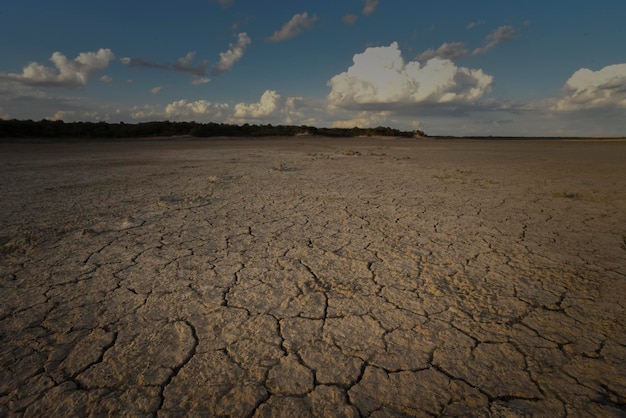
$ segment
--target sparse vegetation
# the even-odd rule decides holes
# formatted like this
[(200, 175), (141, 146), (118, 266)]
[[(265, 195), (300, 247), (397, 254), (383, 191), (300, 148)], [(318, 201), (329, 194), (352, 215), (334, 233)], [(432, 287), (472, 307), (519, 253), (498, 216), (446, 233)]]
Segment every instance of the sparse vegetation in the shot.
[(124, 123), (90, 122), (69, 122), (45, 120), (38, 121), (26, 120), (0, 120), (0, 138), (56, 138), (75, 139), (126, 138), (169, 137), (176, 136), (211, 137), (251, 137), (315, 135), (333, 137), (379, 136), (394, 137), (420, 137), (427, 136), (421, 131), (403, 131), (387, 127), (365, 128), (320, 128), (308, 126), (276, 125), (252, 125), (248, 124), (238, 125), (219, 123), (176, 122), (160, 121), (131, 124)]
[(277, 171), (282, 172), (287, 170), (287, 166), (285, 163), (281, 162), (276, 162), (272, 168), (273, 171)]
[(558, 192), (560, 193), (555, 193), (554, 192), (553, 197), (569, 199), (574, 200), (580, 200), (581, 198), (581, 194), (576, 192)]

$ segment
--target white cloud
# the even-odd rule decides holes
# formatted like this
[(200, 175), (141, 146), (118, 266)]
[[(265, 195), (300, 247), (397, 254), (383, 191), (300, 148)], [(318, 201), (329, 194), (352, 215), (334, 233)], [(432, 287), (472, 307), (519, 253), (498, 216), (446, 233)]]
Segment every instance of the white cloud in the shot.
[(429, 49), (425, 51), (415, 58), (419, 61), (427, 61), (431, 59), (436, 57), (444, 59), (454, 60), (462, 57), (467, 55), (469, 51), (468, 50), (465, 43), (461, 42), (453, 42), (451, 43), (445, 43), (440, 46), (437, 50)]
[(109, 84), (113, 82), (113, 78), (107, 75), (102, 75), (104, 76), (100, 77), (100, 81), (104, 82)]
[(489, 91), (493, 82), (493, 77), (486, 74), (480, 69), (476, 70), (457, 66), (449, 60), (434, 58), (423, 65), (416, 61), (405, 63), (398, 48), (398, 44), (394, 42), (388, 47), (367, 48), (363, 53), (354, 55), (354, 63), (347, 71), (333, 77), (328, 83), (331, 88), (328, 98), (328, 103), (331, 108), (336, 107), (365, 110), (388, 110), (401, 106), (421, 104), (473, 104)]
[(416, 130), (420, 129), (422, 125), (421, 121), (417, 120), (412, 120), (410, 123), (411, 127)]
[(347, 119), (334, 120), (331, 127), (338, 128), (351, 128), (355, 127), (362, 128), (367, 128), (379, 126), (382, 124), (388, 124), (388, 117), (390, 116), (390, 112), (386, 111), (379, 112), (365, 111), (361, 111), (351, 115), (351, 117)]
[(318, 18), (314, 15), (310, 18), (308, 16), (308, 12), (303, 13), (294, 15), (280, 30), (275, 32), (268, 40), (272, 42), (278, 42), (290, 39), (295, 37), (303, 31), (303, 30), (311, 27)]
[(343, 24), (344, 23), (350, 25), (351, 25), (355, 24), (358, 18), (358, 16), (354, 14), (347, 14), (342, 17)]
[(626, 64), (615, 64), (603, 68), (597, 71), (593, 71), (587, 68), (583, 68), (575, 72), (567, 81), (563, 89), (563, 97), (556, 101), (552, 110), (566, 111), (592, 109), (605, 108), (619, 108), (626, 109)]
[(163, 119), (163, 113), (158, 107), (150, 105), (144, 105), (142, 106), (134, 106), (130, 108), (129, 112), (132, 119), (138, 120)]
[(185, 99), (172, 102), (163, 108), (158, 106), (152, 105), (135, 106), (130, 109), (130, 117), (135, 120), (151, 120), (166, 119), (174, 121), (188, 121), (195, 120), (200, 122), (217, 121), (224, 120), (227, 115), (229, 108), (228, 104), (212, 103), (205, 100), (189, 101)]
[(220, 61), (214, 66), (213, 73), (214, 75), (218, 75), (231, 69), (233, 65), (239, 61), (243, 56), (248, 45), (250, 45), (251, 41), (250, 37), (244, 32), (237, 34), (237, 42), (229, 44), (229, 49), (225, 52), (220, 53)]
[(45, 119), (56, 121), (59, 120), (64, 120), (69, 114), (73, 114), (72, 115), (76, 112), (60, 111), (58, 111), (52, 116)]
[(487, 22), (483, 20), (480, 20), (471, 22), (467, 25), (467, 29), (472, 29), (476, 27), (480, 26), (486, 23)]
[(193, 86), (194, 85), (198, 85), (205, 84), (211, 81), (210, 80), (210, 79), (206, 77), (200, 77), (196, 76), (192, 81)]
[(239, 103), (235, 105), (234, 110), (231, 116), (227, 121), (230, 123), (240, 123), (264, 121), (275, 123), (300, 125), (303, 124), (315, 124), (318, 116), (320, 116), (323, 108), (323, 104), (310, 99), (308, 100), (301, 97), (288, 97), (284, 98), (274, 90), (266, 90), (257, 103)]
[(226, 104), (212, 103), (205, 100), (201, 100), (189, 102), (189, 101), (182, 99), (169, 104), (165, 107), (164, 116), (169, 119), (176, 120), (188, 120), (198, 118), (205, 120), (215, 118), (219, 119), (223, 117), (225, 112), (230, 107)]
[(162, 86), (158, 86), (153, 88), (149, 91), (153, 94), (156, 94), (160, 92), (162, 90)]
[(10, 73), (8, 74), (0, 74), (0, 78), (12, 80), (23, 84), (32, 85), (47, 86), (80, 87), (86, 85), (89, 77), (100, 70), (108, 67), (109, 63), (114, 57), (113, 52), (109, 49), (100, 49), (96, 52), (82, 52), (73, 60), (68, 60), (66, 56), (59, 52), (54, 52), (50, 59), (55, 67), (48, 67), (35, 62), (30, 63), (24, 67), (21, 74)]
[(378, 6), (379, 2), (379, 0), (365, 0), (365, 5), (362, 11), (363, 15), (371, 15), (375, 11)]
[(285, 116), (284, 123), (289, 124), (302, 124), (305, 119), (305, 114), (302, 110), (302, 108), (305, 100), (301, 97), (289, 97), (285, 99), (283, 112)]
[(187, 69), (192, 68), (192, 63), (196, 53), (195, 51), (189, 51), (185, 56), (178, 59), (175, 68)]
[(269, 123), (303, 125), (317, 125), (318, 117), (323, 115), (324, 104), (318, 101), (304, 99), (300, 97), (281, 97), (276, 91), (266, 90), (257, 103), (238, 103), (234, 108), (225, 103), (216, 103), (205, 100), (198, 100), (194, 101), (183, 99), (170, 103), (164, 107), (156, 105), (147, 105), (136, 106), (118, 113), (117, 117), (122, 121), (125, 117), (138, 121), (163, 120), (184, 121), (241, 123)]
[(111, 117), (107, 114), (102, 116), (96, 111), (65, 111), (59, 110), (52, 116), (45, 118), (49, 120), (56, 121), (61, 120), (65, 122), (86, 121), (108, 121)]
[(279, 108), (281, 96), (274, 90), (267, 90), (262, 95), (259, 102), (250, 104), (242, 103), (235, 105), (233, 117), (237, 119), (255, 119), (264, 118), (273, 115), (277, 110)]
[(513, 27), (509, 25), (505, 25), (498, 28), (489, 34), (487, 36), (484, 43), (483, 47), (475, 49), (472, 53), (472, 55), (476, 55), (483, 54), (487, 52), (496, 46), (503, 43), (515, 38), (516, 33)]

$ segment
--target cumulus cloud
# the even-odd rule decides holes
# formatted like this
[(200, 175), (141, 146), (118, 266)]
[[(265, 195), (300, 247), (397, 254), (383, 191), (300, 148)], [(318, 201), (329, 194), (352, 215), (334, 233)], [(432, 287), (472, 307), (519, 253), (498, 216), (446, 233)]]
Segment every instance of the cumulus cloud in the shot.
[(279, 123), (299, 125), (315, 125), (318, 119), (323, 113), (323, 103), (312, 99), (305, 99), (301, 97), (283, 97), (274, 90), (268, 90), (263, 93), (258, 102), (248, 103), (241, 102), (232, 107), (225, 103), (218, 103), (201, 100), (194, 101), (185, 99), (175, 101), (163, 106), (149, 104), (138, 106), (134, 106), (123, 113), (134, 120), (161, 120), (184, 121), (242, 123)]
[(440, 46), (437, 50), (431, 49), (426, 50), (416, 57), (417, 61), (422, 61), (424, 62), (436, 57), (444, 59), (453, 60), (460, 58), (467, 55), (469, 51), (468, 50), (465, 43), (461, 42), (453, 42), (451, 43), (445, 43)]
[(480, 70), (457, 67), (452, 61), (434, 57), (422, 66), (418, 61), (404, 62), (396, 41), (387, 47), (368, 48), (362, 53), (354, 56), (352, 65), (347, 71), (333, 77), (327, 84), (332, 88), (327, 98), (329, 106), (361, 110), (390, 110), (399, 106), (429, 104), (467, 105), (476, 103), (483, 95), (490, 91), (494, 78)]
[(288, 124), (314, 124), (323, 106), (313, 100), (308, 100), (301, 97), (283, 97), (274, 90), (266, 90), (262, 95), (258, 102), (252, 103), (239, 103), (235, 105), (232, 115), (226, 120), (230, 123), (244, 123), (250, 121), (256, 122), (263, 121), (269, 121)]
[(108, 66), (110, 61), (115, 58), (113, 52), (109, 49), (100, 49), (96, 52), (82, 52), (73, 60), (69, 60), (65, 55), (60, 52), (54, 52), (50, 59), (54, 67), (45, 66), (35, 62), (30, 63), (24, 67), (21, 74), (12, 73), (6, 74), (0, 74), (0, 78), (11, 80), (27, 85), (50, 86), (73, 87), (80, 87), (86, 85), (90, 76)]
[(365, 0), (365, 4), (363, 9), (362, 12), (364, 15), (371, 15), (375, 11), (378, 6), (379, 2), (379, 0)]
[(100, 81), (104, 82), (109, 84), (113, 82), (113, 78), (107, 75), (102, 75), (104, 76), (100, 77)]
[(567, 81), (563, 89), (563, 97), (557, 100), (553, 107), (553, 110), (566, 111), (607, 108), (617, 108), (626, 109), (626, 64), (615, 64), (603, 68), (597, 71), (593, 71), (587, 68), (583, 68), (575, 72)]
[(307, 12), (294, 15), (280, 30), (275, 32), (268, 40), (272, 42), (278, 42), (290, 39), (295, 37), (301, 33), (304, 30), (311, 27), (317, 19), (316, 14), (309, 18)]
[(141, 58), (136, 58), (124, 57), (120, 59), (121, 62), (131, 67), (139, 67), (159, 69), (172, 71), (189, 73), (198, 76), (204, 76), (206, 73), (206, 68), (209, 62), (205, 60), (197, 65), (192, 64), (196, 54), (195, 50), (187, 53), (184, 57), (179, 58), (175, 63), (157, 62)]
[(172, 120), (188, 120), (197, 118), (202, 119), (222, 118), (225, 112), (230, 107), (226, 104), (214, 103), (205, 100), (189, 101), (183, 99), (171, 103), (166, 106), (164, 112), (165, 117)]
[(158, 86), (153, 88), (149, 91), (153, 94), (156, 94), (160, 92), (162, 90), (162, 86)]
[(516, 33), (513, 27), (509, 25), (505, 25), (498, 28), (489, 34), (487, 36), (484, 43), (483, 47), (477, 48), (472, 52), (472, 55), (476, 55), (483, 54), (487, 52), (496, 46), (503, 43), (511, 40), (515, 38)]
[(259, 102), (250, 104), (242, 103), (235, 105), (233, 117), (239, 119), (257, 119), (267, 117), (272, 115), (277, 111), (281, 97), (275, 90), (267, 90), (262, 95)]
[(222, 120), (229, 108), (228, 104), (213, 103), (205, 100), (189, 101), (185, 99), (172, 102), (164, 107), (153, 105), (134, 106), (130, 110), (130, 115), (133, 120), (146, 120), (165, 119), (179, 121), (188, 121), (192, 120), (205, 121)]
[(65, 122), (84, 121), (109, 121), (111, 117), (107, 114), (102, 116), (96, 111), (68, 111), (58, 110), (55, 114), (51, 116), (46, 118), (46, 119), (54, 121), (60, 120)]
[(379, 126), (383, 123), (388, 124), (390, 113), (389, 111), (376, 112), (370, 111), (362, 111), (352, 114), (350, 118), (346, 119), (333, 120), (332, 127), (337, 128), (351, 128), (355, 127), (364, 128)]
[(244, 32), (237, 34), (237, 42), (229, 44), (229, 49), (225, 52), (220, 53), (220, 60), (214, 67), (212, 73), (215, 76), (230, 70), (236, 62), (237, 62), (242, 58), (248, 45), (250, 45), (251, 41), (250, 37)]
[(130, 108), (129, 112), (132, 119), (137, 120), (163, 119), (163, 111), (156, 106), (150, 105), (144, 105), (142, 106), (134, 106)]
[(358, 18), (358, 16), (354, 14), (347, 14), (342, 17), (343, 24), (344, 23), (350, 25), (351, 25), (355, 24)]
[[(313, 112), (305, 112), (302, 110), (306, 107), (305, 100), (301, 97), (289, 97), (285, 99), (283, 109), (284, 119), (284, 123), (289, 124), (310, 124), (313, 119), (310, 117)], [(310, 115), (305, 117), (305, 114)]]

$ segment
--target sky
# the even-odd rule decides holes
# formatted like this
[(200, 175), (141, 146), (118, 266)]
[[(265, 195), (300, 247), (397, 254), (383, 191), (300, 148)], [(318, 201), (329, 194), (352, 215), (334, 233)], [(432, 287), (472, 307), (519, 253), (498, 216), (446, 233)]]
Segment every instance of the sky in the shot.
[(337, 127), (365, 127), (388, 126), (404, 130), (418, 129), (432, 135), (555, 136), (626, 136), (626, 5), (623, 0), (599, 0), (592, 2), (573, 2), (569, 0), (439, 0), (177, 0), (87, 2), (83, 0), (0, 0), (0, 119), (127, 122), (132, 123), (157, 120)]

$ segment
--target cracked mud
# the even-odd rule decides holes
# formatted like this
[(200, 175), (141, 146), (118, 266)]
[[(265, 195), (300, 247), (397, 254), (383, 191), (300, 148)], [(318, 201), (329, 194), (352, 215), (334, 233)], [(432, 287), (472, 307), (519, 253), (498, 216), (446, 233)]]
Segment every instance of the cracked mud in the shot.
[(0, 206), (0, 416), (172, 416), (299, 417), (480, 416), (618, 417), (626, 415), (626, 142), (562, 141), (437, 141), (311, 138), (307, 139), (0, 145)]

